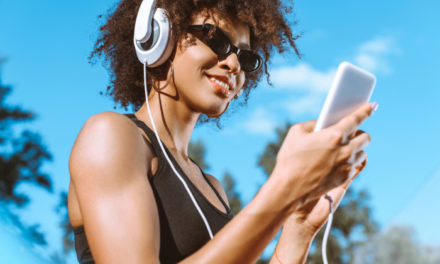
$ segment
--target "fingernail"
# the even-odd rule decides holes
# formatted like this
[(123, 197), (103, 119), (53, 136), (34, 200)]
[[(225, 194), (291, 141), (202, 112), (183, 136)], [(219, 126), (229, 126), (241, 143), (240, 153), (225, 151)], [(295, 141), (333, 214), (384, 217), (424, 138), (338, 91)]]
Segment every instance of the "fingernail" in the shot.
[(375, 102), (371, 104), (372, 113), (376, 112), (379, 106), (380, 105), (376, 102)]

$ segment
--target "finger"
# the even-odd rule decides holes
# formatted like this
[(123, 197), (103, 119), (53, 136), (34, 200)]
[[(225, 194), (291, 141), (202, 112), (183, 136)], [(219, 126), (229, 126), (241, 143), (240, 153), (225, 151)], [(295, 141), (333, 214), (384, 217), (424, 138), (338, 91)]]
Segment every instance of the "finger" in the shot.
[(365, 167), (366, 166), (368, 162), (368, 158), (366, 154), (365, 157), (363, 161), (355, 168), (355, 172), (354, 176), (349, 179), (344, 183), (342, 187), (346, 190), (350, 186), (353, 181), (360, 173)]
[(352, 164), (349, 178), (350, 180), (352, 179), (360, 173), (359, 169), (358, 171), (359, 166), (363, 163), (367, 156), (365, 152), (361, 151), (362, 152), (357, 153), (355, 158)]
[(327, 193), (332, 199), (333, 201), (332, 206), (334, 210), (336, 210), (346, 191), (348, 187), (348, 185), (346, 189), (345, 187), (344, 189), (345, 185), (343, 186), (339, 186), (333, 189)]
[(358, 166), (356, 167), (356, 171), (354, 176), (352, 177), (351, 181), (352, 181), (356, 178), (357, 178), (360, 173), (366, 166), (368, 162), (368, 157), (366, 157), (362, 163)]
[(355, 170), (355, 174), (341, 185), (336, 187), (328, 192), (327, 194), (332, 197), (333, 201), (333, 208), (336, 210), (346, 191), (349, 187), (353, 181), (360, 173), (365, 167), (367, 163), (367, 156), (365, 152), (361, 152), (363, 153), (358, 153), (359, 159), (359, 160), (363, 160), (356, 166)]
[(356, 159), (356, 154), (361, 151), (367, 146), (370, 144), (371, 140), (369, 134), (364, 132), (365, 133), (361, 133), (356, 137), (354, 138), (345, 145), (341, 146), (337, 155), (336, 160), (335, 160), (337, 164), (341, 164), (348, 163), (353, 164)]
[(313, 132), (314, 128), (315, 128), (316, 124), (317, 121), (315, 120), (311, 120), (309, 121), (308, 121), (301, 123), (301, 127), (304, 132), (309, 132), (307, 133)]
[(306, 201), (297, 208), (296, 211), (307, 212), (309, 212), (315, 207), (319, 200), (319, 197), (318, 199), (314, 199), (309, 201), (309, 200)]
[(352, 174), (352, 170), (353, 168), (349, 163), (345, 162), (335, 167), (332, 173), (331, 172), (331, 177), (328, 177), (325, 182), (325, 183), (320, 186), (323, 190), (325, 192), (327, 192), (332, 189), (343, 185), (347, 182), (346, 181), (350, 179), (350, 175)]
[(290, 127), (288, 133), (289, 134), (293, 133), (294, 134), (305, 134), (313, 132), (314, 128), (316, 124), (316, 120), (309, 120), (311, 121), (301, 122), (303, 123), (298, 123)]
[[(363, 132), (361, 133), (360, 133), (355, 137), (353, 139), (349, 141), (348, 145), (344, 146), (342, 147), (347, 149), (346, 151), (352, 151), (352, 153), (356, 153), (363, 150), (366, 147), (371, 143), (371, 138), (369, 134), (364, 132)], [(344, 151), (346, 150), (344, 149), (340, 151)]]
[(357, 168), (366, 160), (367, 156), (367, 154), (363, 151), (358, 151), (360, 152), (356, 153), (354, 158), (351, 164), (352, 164), (353, 168)]
[(377, 103), (370, 103), (362, 106), (357, 109), (357, 110), (345, 117), (335, 125), (343, 133), (346, 135), (349, 135), (355, 131), (357, 127), (358, 127), (372, 114), (375, 109), (377, 109)]
[(347, 138), (350, 140), (363, 133), (365, 133), (365, 131), (361, 130), (356, 130)]

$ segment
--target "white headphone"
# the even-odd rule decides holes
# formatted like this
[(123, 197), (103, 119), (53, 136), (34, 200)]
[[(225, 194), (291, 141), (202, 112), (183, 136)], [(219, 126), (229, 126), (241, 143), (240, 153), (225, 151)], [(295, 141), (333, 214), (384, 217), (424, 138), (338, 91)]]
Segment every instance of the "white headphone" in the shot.
[[(162, 8), (155, 8), (157, 0), (143, 0), (139, 9), (136, 20), (133, 40), (137, 56), (140, 62), (151, 68), (157, 67), (163, 64), (170, 56), (173, 50), (174, 40), (167, 11)], [(236, 99), (243, 93), (242, 89), (233, 97)], [(143, 45), (148, 44), (147, 49), (144, 49)]]
[[(157, 67), (164, 63), (169, 57), (173, 49), (174, 41), (168, 16), (166, 10), (161, 8), (155, 8), (157, 0), (143, 0), (139, 9), (136, 20), (134, 34), (134, 44), (137, 56), (141, 63), (149, 67)], [(150, 44), (145, 50), (143, 44)]]

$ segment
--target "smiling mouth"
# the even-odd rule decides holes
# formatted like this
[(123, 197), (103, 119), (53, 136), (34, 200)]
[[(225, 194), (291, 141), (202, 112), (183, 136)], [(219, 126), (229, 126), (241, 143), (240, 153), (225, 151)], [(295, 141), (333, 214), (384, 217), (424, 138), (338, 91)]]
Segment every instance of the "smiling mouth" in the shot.
[(208, 80), (214, 88), (217, 94), (223, 95), (221, 96), (227, 98), (234, 92), (234, 89), (229, 83), (222, 79), (226, 79), (226, 78), (221, 76), (221, 78), (216, 78), (216, 76), (212, 76), (207, 74), (205, 74)]
[(228, 84), (213, 77), (206, 75), (209, 81), (214, 87), (216, 92), (220, 94), (226, 98), (230, 97), (231, 93), (232, 95), (233, 88), (232, 90)]

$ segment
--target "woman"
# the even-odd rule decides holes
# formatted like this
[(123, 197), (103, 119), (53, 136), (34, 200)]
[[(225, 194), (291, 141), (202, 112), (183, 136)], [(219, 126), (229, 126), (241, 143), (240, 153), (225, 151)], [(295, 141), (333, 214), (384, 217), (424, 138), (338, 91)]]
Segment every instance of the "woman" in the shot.
[[(233, 218), (228, 205), (226, 194), (216, 178), (203, 172), (187, 155), (187, 149), (194, 127), (199, 120), (217, 120), (226, 110), (231, 102), (243, 91), (246, 100), (250, 90), (257, 84), (263, 73), (258, 63), (251, 65), (242, 55), (263, 54), (265, 71), (274, 47), (283, 52), (286, 42), (296, 51), (295, 38), (286, 22), (286, 11), (279, 1), (250, 0), (186, 1), (159, 0), (156, 6), (166, 8), (172, 22), (175, 41), (173, 54), (163, 66), (148, 69), (148, 100), (157, 131), (173, 163), (188, 185), (206, 217), (214, 235), (211, 239), (193, 205), (166, 160), (152, 129), (152, 123), (148, 116), (143, 91), (142, 69), (136, 57), (132, 43), (134, 22), (141, 0), (122, 0), (101, 30), (93, 55), (104, 55), (109, 63), (112, 74), (112, 84), (108, 89), (115, 100), (125, 107), (130, 104), (138, 110), (132, 115), (123, 115), (109, 111), (92, 116), (84, 125), (74, 144), (69, 163), (71, 178), (68, 201), (69, 217), (75, 231), (76, 249), (79, 261), (85, 263), (253, 263), (282, 226), (283, 230), (271, 262), (276, 263), (304, 263), (312, 238), (326, 221), (329, 211), (328, 201), (322, 196), (329, 193), (337, 205), (351, 181), (366, 166), (366, 155), (363, 149), (370, 141), (369, 135), (356, 129), (373, 111), (375, 104), (366, 105), (334, 126), (316, 133), (312, 133), (315, 122), (311, 121), (295, 125), (290, 130), (278, 154), (275, 168), (271, 176), (248, 206)], [(220, 41), (238, 48), (223, 56), (214, 47)], [(248, 49), (255, 52), (241, 52)]]

